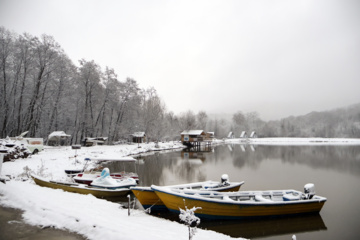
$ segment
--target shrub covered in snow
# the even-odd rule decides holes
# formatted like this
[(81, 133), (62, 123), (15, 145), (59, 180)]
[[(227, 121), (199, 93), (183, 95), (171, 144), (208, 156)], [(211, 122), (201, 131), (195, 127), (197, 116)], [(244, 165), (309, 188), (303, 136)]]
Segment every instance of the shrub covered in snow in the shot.
[(189, 233), (189, 240), (191, 240), (194, 235), (195, 235), (197, 227), (200, 223), (200, 219), (197, 217), (196, 217), (194, 212), (198, 209), (201, 209), (201, 207), (194, 207), (190, 209), (188, 209), (185, 205), (185, 210), (179, 208), (180, 212), (179, 217), (181, 221), (185, 223), (188, 227)]

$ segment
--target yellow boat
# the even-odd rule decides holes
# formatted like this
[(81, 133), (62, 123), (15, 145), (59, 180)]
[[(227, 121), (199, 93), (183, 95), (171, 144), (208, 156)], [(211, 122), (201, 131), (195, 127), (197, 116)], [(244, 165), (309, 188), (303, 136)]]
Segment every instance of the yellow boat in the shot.
[[(238, 219), (256, 217), (265, 217), (274, 216), (293, 215), (311, 213), (318, 213), (321, 209), (327, 199), (323, 197), (315, 195), (313, 184), (307, 184), (305, 193), (294, 190), (249, 191), (229, 192), (222, 192), (187, 190), (182, 190), (171, 188), (152, 185), (151, 187), (169, 210), (178, 213), (180, 208), (185, 209), (185, 205), (189, 209), (196, 207), (202, 208), (196, 210), (195, 214), (201, 218), (216, 219)], [(309, 187), (311, 191), (309, 192)]]
[(82, 194), (90, 194), (96, 197), (101, 198), (108, 199), (112, 199), (124, 197), (131, 192), (130, 188), (123, 188), (111, 189), (96, 187), (89, 186), (85, 184), (70, 183), (66, 182), (50, 181), (43, 178), (35, 175), (31, 175), (32, 178), (36, 184), (43, 187), (47, 187), (55, 189), (61, 189), (65, 191), (70, 192)]
[[(163, 202), (159, 198), (151, 188), (152, 187), (131, 187), (132, 192), (141, 204), (144, 209), (151, 209), (151, 211), (167, 211), (167, 209)], [(167, 187), (178, 189), (190, 189), (204, 191), (208, 190), (217, 191), (239, 191), (240, 187), (244, 184), (244, 181), (240, 182), (229, 182), (225, 185), (219, 182), (209, 181), (204, 181), (206, 182), (188, 183), (190, 184), (172, 185)]]

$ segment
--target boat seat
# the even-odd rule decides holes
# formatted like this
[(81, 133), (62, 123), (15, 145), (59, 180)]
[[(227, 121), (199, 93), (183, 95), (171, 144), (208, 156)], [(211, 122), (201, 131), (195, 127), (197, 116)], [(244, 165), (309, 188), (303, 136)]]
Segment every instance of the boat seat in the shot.
[(284, 194), (283, 197), (283, 201), (294, 201), (299, 200), (301, 199), (301, 195), (300, 194), (296, 195), (295, 195), (291, 193), (289, 194)]
[(224, 200), (231, 201), (235, 201), (233, 199), (226, 195), (225, 195), (221, 198)]
[(274, 202), (270, 199), (268, 199), (264, 197), (261, 195), (255, 195), (255, 201), (262, 202)]

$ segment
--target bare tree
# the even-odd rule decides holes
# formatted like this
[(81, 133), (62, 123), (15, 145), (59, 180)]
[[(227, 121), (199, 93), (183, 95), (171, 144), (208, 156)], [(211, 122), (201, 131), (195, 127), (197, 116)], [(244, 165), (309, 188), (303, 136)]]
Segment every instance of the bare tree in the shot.
[(152, 137), (158, 141), (162, 137), (164, 133), (165, 128), (164, 124), (165, 106), (162, 102), (156, 91), (153, 87), (141, 91), (141, 105), (139, 113), (139, 117), (141, 120), (140, 127), (147, 133), (148, 137)]
[(205, 131), (206, 129), (208, 118), (208, 116), (205, 111), (199, 111), (197, 115), (196, 114), (197, 126), (198, 128)]
[(31, 135), (35, 135), (41, 116), (45, 99), (45, 96), (48, 84), (51, 77), (50, 75), (54, 70), (60, 52), (62, 52), (59, 45), (55, 41), (51, 36), (46, 35), (42, 35), (41, 39), (35, 39), (36, 43), (35, 56), (35, 67), (36, 71), (34, 72), (33, 81), (33, 92), (29, 102), (28, 110), (26, 116), (26, 129), (28, 129)]
[(107, 117), (110, 113), (109, 105), (109, 101), (110, 101), (112, 96), (114, 96), (114, 92), (116, 88), (117, 80), (117, 76), (114, 70), (107, 67), (106, 66), (105, 74), (104, 72), (103, 84), (105, 88), (104, 91), (102, 102), (97, 116), (95, 125), (96, 127), (96, 135), (100, 134), (102, 137), (105, 133), (105, 126), (107, 122)]
[(197, 128), (196, 127), (196, 117), (194, 113), (190, 110), (184, 113), (181, 113), (179, 117), (179, 122), (181, 130), (181, 131), (185, 130), (189, 130)]
[(241, 131), (246, 130), (247, 123), (246, 120), (245, 115), (240, 111), (239, 111), (233, 115), (233, 122), (235, 126), (235, 127), (234, 131), (235, 135), (240, 135)]
[(0, 90), (1, 96), (0, 100), (1, 112), (1, 135), (6, 136), (7, 134), (8, 117), (9, 107), (9, 96), (8, 92), (10, 87), (10, 83), (11, 59), (13, 50), (14, 38), (11, 32), (7, 30), (3, 27), (0, 27), (0, 72), (1, 70), (0, 79), (1, 86)]
[(18, 77), (18, 86), (15, 81), (14, 88), (15, 89), (14, 94), (14, 114), (15, 134), (19, 134), (28, 129), (24, 129), (24, 121), (26, 112), (25, 103), (26, 98), (25, 93), (29, 92), (30, 88), (26, 88), (27, 84), (30, 80), (31, 73), (32, 69), (34, 56), (35, 42), (34, 37), (26, 33), (18, 37), (19, 38), (16, 45), (17, 49), (15, 57), (15, 64), (17, 64), (20, 71)]
[(111, 125), (109, 126), (114, 125), (113, 130), (112, 132), (109, 128), (109, 137), (111, 141), (115, 140), (116, 139), (120, 136), (119, 132), (120, 126), (125, 118), (128, 111), (132, 111), (135, 105), (138, 104), (138, 94), (140, 89), (139, 88), (137, 83), (134, 79), (128, 78), (127, 78), (125, 82), (120, 84), (119, 83), (118, 94), (118, 103), (116, 108), (114, 111), (114, 124), (109, 124)]
[(50, 133), (51, 131), (56, 130), (65, 130), (63, 124), (67, 119), (60, 116), (74, 117), (69, 115), (69, 111), (72, 111), (74, 108), (72, 102), (74, 98), (73, 83), (71, 83), (75, 80), (76, 72), (76, 67), (72, 63), (69, 58), (65, 55), (60, 55), (56, 63), (57, 67), (54, 72), (53, 77), (49, 91), (51, 94), (48, 99), (48, 103), (47, 103), (50, 107), (48, 111), (49, 121), (46, 125), (46, 132)]
[(81, 139), (88, 137), (92, 137), (94, 133), (95, 127), (95, 118), (94, 114), (95, 110), (95, 106), (98, 101), (97, 97), (102, 89), (100, 86), (101, 75), (101, 71), (100, 66), (93, 61), (87, 61), (83, 59), (79, 61), (81, 66), (79, 72), (80, 93), (83, 97), (82, 107), (83, 109), (81, 119)]

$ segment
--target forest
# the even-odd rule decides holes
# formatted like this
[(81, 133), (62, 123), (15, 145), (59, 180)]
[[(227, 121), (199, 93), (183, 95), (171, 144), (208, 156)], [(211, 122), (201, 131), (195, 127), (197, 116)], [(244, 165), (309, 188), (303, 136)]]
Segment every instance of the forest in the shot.
[(257, 112), (244, 113), (240, 110), (229, 117), (208, 114), (204, 110), (197, 113), (190, 110), (176, 115), (168, 109), (154, 87), (142, 89), (136, 80), (130, 77), (126, 79), (118, 79), (114, 69), (107, 66), (103, 69), (100, 65), (93, 60), (80, 59), (77, 65), (72, 62), (65, 52), (52, 36), (44, 34), (39, 37), (26, 33), (18, 34), (10, 31), (0, 25), (0, 138), (16, 136), (25, 131), (29, 131), (27, 137), (42, 137), (46, 140), (47, 136), (54, 131), (64, 131), (71, 136), (71, 144), (80, 143), (85, 137), (108, 137), (108, 145), (128, 139), (129, 135), (139, 131), (146, 132), (149, 141), (158, 141), (179, 140), (181, 131), (189, 129), (200, 129), (215, 133), (215, 138), (225, 138), (230, 131), (235, 132), (235, 137), (239, 137), (242, 131), (256, 131), (258, 137), (347, 137), (356, 138), (360, 137), (360, 104), (322, 112), (313, 112), (303, 116), (290, 117), (275, 121), (262, 121)]

